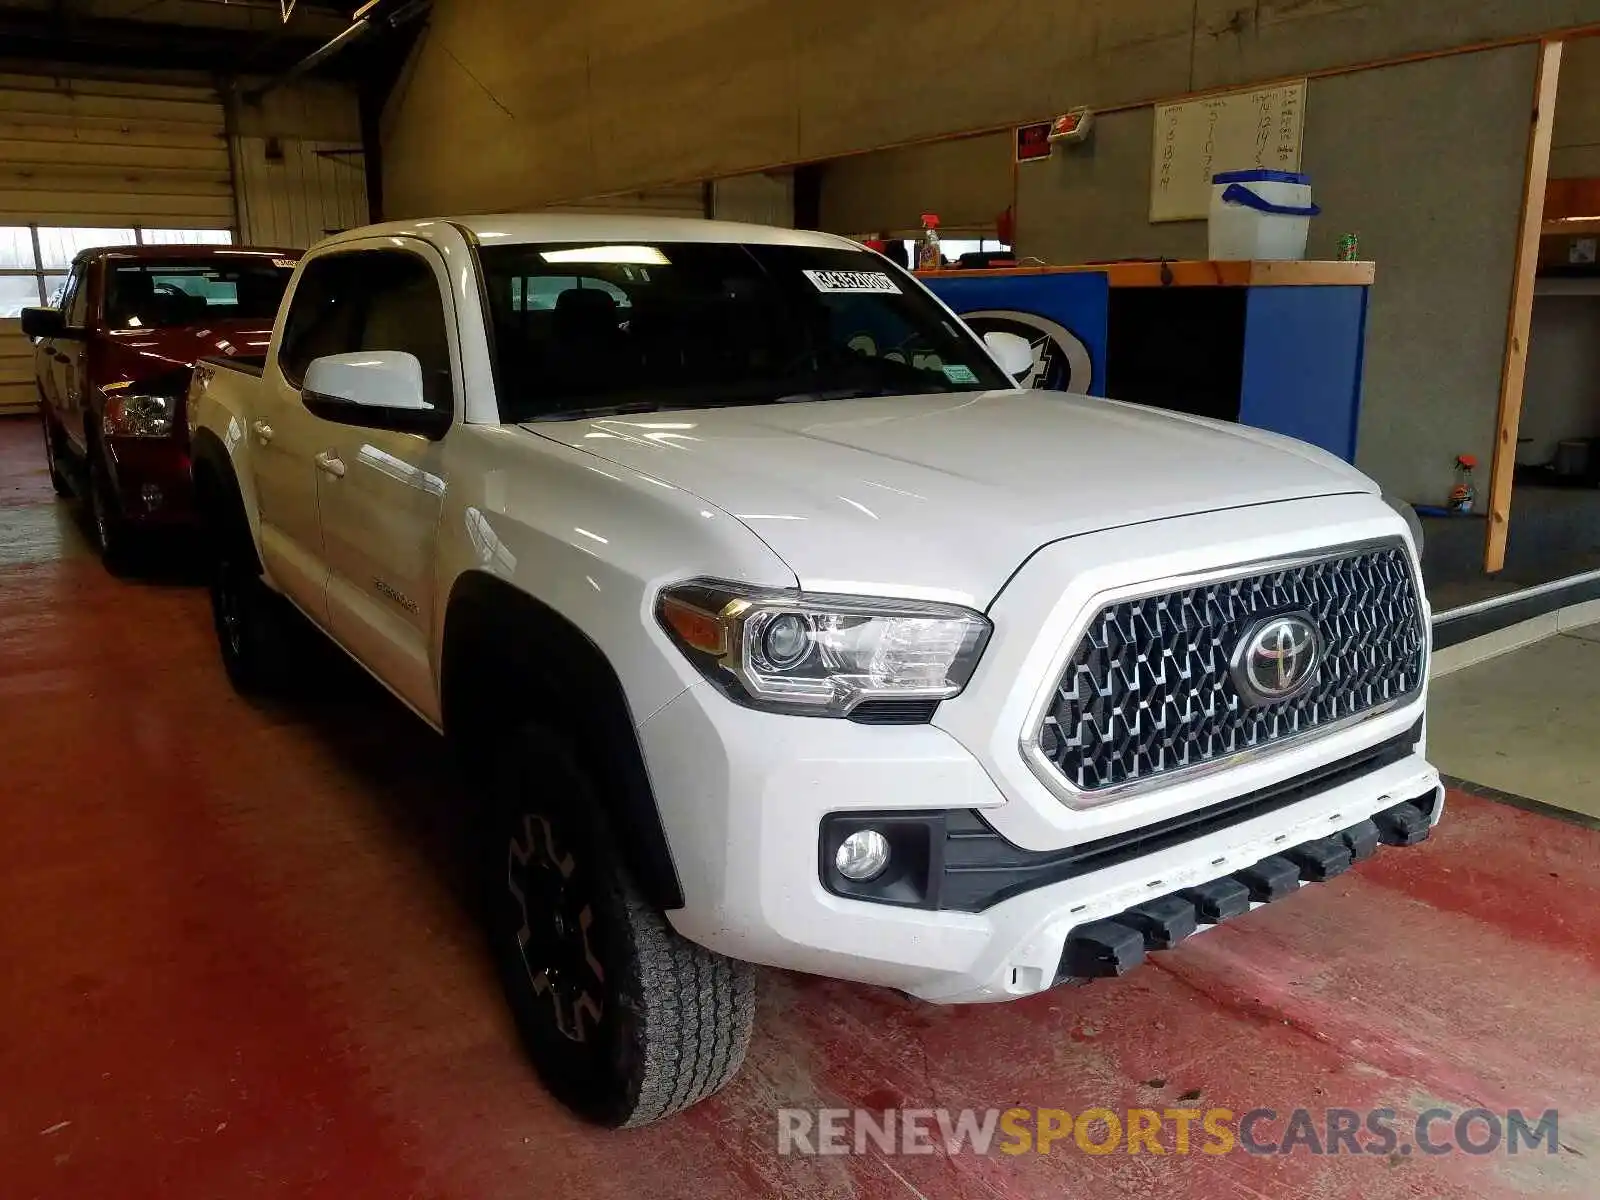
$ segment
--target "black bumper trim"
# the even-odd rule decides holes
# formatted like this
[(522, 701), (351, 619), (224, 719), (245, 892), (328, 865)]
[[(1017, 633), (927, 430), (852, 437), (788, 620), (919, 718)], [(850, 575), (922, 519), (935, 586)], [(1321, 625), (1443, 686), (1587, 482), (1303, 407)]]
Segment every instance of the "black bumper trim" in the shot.
[(1429, 790), (1339, 834), (1303, 844), (1207, 884), (1141, 904), (1112, 917), (1096, 920), (1073, 929), (1066, 939), (1054, 983), (1063, 984), (1119, 976), (1144, 962), (1145, 952), (1171, 949), (1201, 925), (1211, 925), (1248, 911), (1252, 903), (1269, 903), (1296, 893), (1303, 884), (1321, 882), (1340, 874), (1350, 864), (1352, 844), (1369, 845), (1368, 827), (1396, 833), (1381, 840), (1388, 846), (1412, 846), (1428, 839), (1437, 793)]
[(1084, 843), (1060, 851), (1030, 852), (1005, 841), (975, 810), (950, 812), (946, 820), (946, 835), (936, 908), (978, 912), (1017, 895), (1152, 854), (1281, 810), (1393, 764), (1412, 755), (1423, 734), (1421, 721), (1402, 735), (1288, 781), (1124, 833)]

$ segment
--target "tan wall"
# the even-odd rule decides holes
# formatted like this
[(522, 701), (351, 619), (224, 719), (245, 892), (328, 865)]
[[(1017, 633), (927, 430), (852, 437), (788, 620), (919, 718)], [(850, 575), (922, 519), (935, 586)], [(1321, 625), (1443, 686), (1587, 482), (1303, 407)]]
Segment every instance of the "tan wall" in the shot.
[(1565, 49), (1555, 122), (1550, 174), (1552, 178), (1600, 178), (1600, 38), (1586, 38), (1572, 41)]
[[(1492, 450), (1526, 156), (1527, 114), (1533, 95), (1537, 49), (1527, 45), (1314, 79), (1307, 95), (1303, 164), (1324, 214), (1312, 224), (1311, 258), (1333, 258), (1340, 234), (1358, 233), (1362, 255), (1377, 262), (1368, 329), (1357, 464), (1406, 500), (1441, 504), (1453, 481), (1453, 456), (1471, 452), (1488, 464)], [(1206, 222), (1148, 223), (1154, 115), (1146, 108), (1113, 114), (1098, 125), (1092, 144), (1020, 170), (1017, 241), (1018, 252), (1056, 263), (1148, 257), (1205, 258), (1208, 240)]]
[(937, 213), (946, 232), (973, 229), (993, 231), (998, 216), (1012, 204), (1013, 138), (1006, 133), (930, 143), (839, 159), (825, 165), (821, 185), (820, 224), (824, 230), (849, 234), (917, 231), (922, 213)]
[(1019, 0), (1001, 7), (962, 0), (806, 0), (549, 0), (436, 0), (431, 21), (385, 115), (386, 201), (396, 215), (468, 209), (507, 209), (672, 181), (706, 179), (1044, 116), (1082, 102), (1106, 106), (1600, 20), (1600, 0), (1092, 0)]

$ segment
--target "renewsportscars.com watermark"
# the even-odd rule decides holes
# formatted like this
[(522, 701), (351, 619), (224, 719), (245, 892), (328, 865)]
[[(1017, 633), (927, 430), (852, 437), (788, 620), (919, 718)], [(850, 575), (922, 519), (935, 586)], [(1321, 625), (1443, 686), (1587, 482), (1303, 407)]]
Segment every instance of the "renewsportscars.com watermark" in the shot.
[(1263, 1107), (1239, 1113), (1223, 1108), (1110, 1109), (1096, 1106), (1076, 1114), (1057, 1108), (1002, 1109), (778, 1109), (777, 1146), (782, 1155), (923, 1154), (1027, 1155), (1052, 1153), (1181, 1155), (1198, 1154), (1428, 1156), (1558, 1153), (1560, 1113), (1552, 1109), (1531, 1117), (1514, 1108), (1502, 1113), (1480, 1108), (1459, 1111), (1435, 1107), (1405, 1120), (1393, 1109), (1295, 1109), (1287, 1113)]

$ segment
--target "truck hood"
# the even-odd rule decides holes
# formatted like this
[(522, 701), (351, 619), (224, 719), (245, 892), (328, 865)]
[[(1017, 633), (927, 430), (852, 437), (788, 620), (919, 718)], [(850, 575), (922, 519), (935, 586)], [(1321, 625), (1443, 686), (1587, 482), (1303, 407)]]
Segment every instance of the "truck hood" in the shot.
[(1047, 392), (1003, 391), (672, 411), (636, 416), (528, 424), (524, 428), (696, 495), (742, 521), (788, 563), (805, 590), (943, 597), (984, 608), (1023, 561), (1039, 547), (1062, 538), (1184, 515), (1340, 493), (1379, 491), (1376, 485), (1331, 454), (1274, 434), (1100, 399)]
[(102, 384), (124, 380), (138, 382), (159, 377), (178, 369), (191, 368), (198, 359), (205, 357), (261, 356), (266, 353), (272, 330), (271, 320), (216, 320), (199, 326), (106, 330), (96, 336), (101, 355), (96, 382)]

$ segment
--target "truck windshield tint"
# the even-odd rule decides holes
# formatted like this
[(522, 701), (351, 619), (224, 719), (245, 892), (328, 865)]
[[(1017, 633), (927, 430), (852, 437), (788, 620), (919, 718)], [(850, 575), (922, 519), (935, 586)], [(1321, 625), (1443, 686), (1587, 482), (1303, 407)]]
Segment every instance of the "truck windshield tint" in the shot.
[(218, 320), (252, 320), (271, 325), (292, 273), (292, 267), (274, 266), (272, 260), (227, 263), (214, 260), (170, 261), (107, 264), (104, 320), (110, 329), (153, 328), (199, 325)]
[(898, 269), (866, 251), (781, 245), (718, 243), (566, 243), (484, 247), (479, 252), (491, 321), (503, 420), (560, 419), (594, 413), (996, 389), (1011, 386), (975, 338)]

